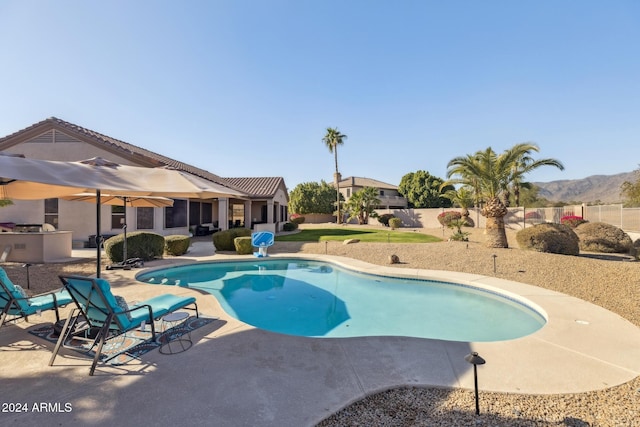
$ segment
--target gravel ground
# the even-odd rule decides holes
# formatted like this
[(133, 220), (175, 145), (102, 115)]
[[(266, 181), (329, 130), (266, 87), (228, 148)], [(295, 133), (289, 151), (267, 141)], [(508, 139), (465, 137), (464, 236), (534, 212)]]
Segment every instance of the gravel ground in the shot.
[[(345, 245), (341, 242), (315, 243), (289, 243), (277, 242), (270, 252), (324, 253), (355, 258), (375, 264), (387, 265), (389, 255), (396, 254), (400, 260), (399, 268), (419, 268), (467, 272), (513, 280), (562, 292), (596, 304), (620, 315), (640, 327), (640, 262), (632, 262), (625, 256), (586, 254), (576, 257), (531, 252), (517, 249), (513, 230), (508, 231), (509, 249), (490, 249), (484, 247), (484, 236), (482, 230), (473, 229), (469, 242), (447, 242), (423, 244), (358, 243)], [(531, 395), (482, 392), (480, 416), (475, 416), (473, 391), (436, 388), (400, 388), (377, 393), (352, 404), (321, 422), (317, 427), (351, 426), (640, 426), (640, 376), (628, 383), (612, 388), (581, 394), (553, 395)], [(95, 265), (94, 261), (69, 264), (34, 265), (30, 269), (30, 290), (32, 294), (58, 287), (57, 274), (94, 274)], [(26, 287), (26, 269), (20, 264), (5, 263), (4, 267), (15, 282)], [(418, 229), (414, 231), (447, 238), (451, 231)]]

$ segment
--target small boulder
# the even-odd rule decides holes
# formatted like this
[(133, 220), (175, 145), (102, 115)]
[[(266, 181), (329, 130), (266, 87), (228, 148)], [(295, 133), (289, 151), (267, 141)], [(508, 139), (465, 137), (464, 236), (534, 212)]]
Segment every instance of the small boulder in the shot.
[(389, 264), (396, 264), (400, 263), (399, 257), (397, 255), (393, 254), (394, 255), (390, 255), (388, 259), (389, 260)]
[(346, 245), (360, 242), (360, 240), (358, 239), (347, 239), (343, 241), (343, 244)]

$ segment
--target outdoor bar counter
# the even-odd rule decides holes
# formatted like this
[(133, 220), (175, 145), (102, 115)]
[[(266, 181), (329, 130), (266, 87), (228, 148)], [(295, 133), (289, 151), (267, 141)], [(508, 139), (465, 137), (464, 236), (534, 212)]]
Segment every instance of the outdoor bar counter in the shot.
[(0, 232), (0, 256), (3, 256), (8, 250), (7, 262), (43, 263), (59, 261), (72, 256), (72, 231), (53, 231), (49, 232)]

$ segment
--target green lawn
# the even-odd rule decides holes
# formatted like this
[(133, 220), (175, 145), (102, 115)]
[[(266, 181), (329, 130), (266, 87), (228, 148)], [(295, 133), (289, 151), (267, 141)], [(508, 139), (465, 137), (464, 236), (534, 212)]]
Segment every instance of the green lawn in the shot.
[(363, 242), (382, 242), (405, 243), (428, 243), (442, 241), (438, 237), (416, 232), (404, 232), (396, 230), (387, 229), (383, 230), (365, 230), (345, 227), (347, 228), (323, 228), (302, 230), (298, 233), (278, 236), (274, 239), (277, 241), (290, 242), (316, 242), (332, 240), (336, 240), (340, 241), (348, 239), (358, 239)]

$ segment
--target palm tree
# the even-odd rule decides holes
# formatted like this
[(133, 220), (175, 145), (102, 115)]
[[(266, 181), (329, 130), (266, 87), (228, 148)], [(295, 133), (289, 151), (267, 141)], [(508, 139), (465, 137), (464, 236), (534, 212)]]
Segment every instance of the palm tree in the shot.
[(510, 179), (516, 207), (520, 207), (520, 188), (529, 186), (529, 183), (524, 182), (522, 179), (525, 174), (534, 170), (542, 166), (554, 166), (561, 170), (565, 170), (563, 164), (558, 160), (550, 158), (535, 160), (529, 155), (533, 152), (539, 152), (539, 147), (533, 143), (520, 143), (512, 148), (519, 152), (519, 156), (516, 160), (512, 168), (512, 175)]
[(481, 214), (487, 218), (486, 224), (487, 246), (497, 248), (508, 248), (504, 219), (508, 211), (503, 200), (504, 195), (508, 193), (510, 185), (522, 178), (524, 174), (542, 165), (562, 166), (558, 160), (546, 159), (542, 161), (534, 161), (530, 156), (531, 151), (538, 151), (536, 144), (526, 143), (518, 144), (499, 155), (494, 152), (491, 147), (472, 155), (454, 158), (448, 164), (447, 178), (457, 176), (457, 178), (448, 180), (448, 184), (460, 184), (472, 186), (477, 189), (477, 197), (484, 199), (485, 203), (481, 210)]
[(353, 194), (346, 203), (346, 208), (349, 213), (349, 219), (357, 218), (359, 224), (368, 224), (369, 216), (373, 215), (375, 207), (381, 203), (377, 196), (378, 196), (378, 190), (373, 187), (365, 187)]
[(326, 133), (322, 140), (326, 145), (330, 152), (334, 154), (335, 164), (335, 168), (334, 181), (336, 188), (337, 221), (339, 225), (341, 223), (340, 204), (340, 191), (339, 186), (340, 176), (338, 168), (338, 164), (337, 149), (338, 145), (342, 145), (347, 136), (339, 132), (338, 128), (327, 128)]
[(473, 189), (469, 186), (463, 186), (458, 189), (450, 190), (446, 192), (442, 196), (448, 199), (454, 204), (458, 205), (462, 210), (461, 214), (465, 224), (470, 226), (472, 223), (469, 219), (470, 214), (468, 208), (474, 205), (474, 197), (475, 197)]

